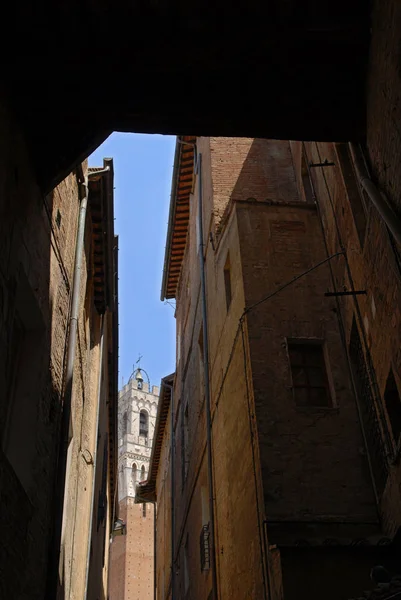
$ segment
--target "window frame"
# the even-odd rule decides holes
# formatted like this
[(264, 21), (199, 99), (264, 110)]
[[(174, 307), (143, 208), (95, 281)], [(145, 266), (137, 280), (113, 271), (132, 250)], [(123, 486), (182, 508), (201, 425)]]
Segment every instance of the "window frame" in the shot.
[[(149, 414), (146, 409), (142, 408), (139, 413), (139, 436), (143, 437), (148, 438), (149, 434)], [(142, 415), (145, 415), (145, 428), (142, 427), (141, 419)]]
[[(328, 411), (339, 408), (336, 402), (334, 383), (329, 365), (326, 340), (320, 338), (304, 338), (286, 337), (286, 343), (287, 355), (290, 375), (292, 396), (295, 406), (299, 410)], [(293, 375), (293, 367), (299, 367), (303, 366), (311, 368), (321, 368), (317, 365), (316, 367), (312, 365), (294, 365), (291, 359), (291, 349), (297, 346), (303, 347), (308, 346), (321, 348), (321, 355), (323, 360), (322, 364), (323, 368), (323, 380), (326, 385), (313, 386), (315, 385), (295, 385)], [(307, 404), (298, 404), (296, 396), (296, 389), (307, 389), (309, 392), (308, 397), (310, 401), (310, 390), (317, 389), (326, 389), (327, 398), (328, 402), (327, 405), (321, 405), (309, 403)]]

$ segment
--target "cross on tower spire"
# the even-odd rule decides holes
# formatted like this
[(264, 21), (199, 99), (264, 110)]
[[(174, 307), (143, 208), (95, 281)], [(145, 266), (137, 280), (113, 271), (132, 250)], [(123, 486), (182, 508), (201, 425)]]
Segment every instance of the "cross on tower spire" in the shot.
[[(142, 356), (139, 352), (138, 358), (136, 362), (137, 368), (140, 369), (140, 362), (143, 356), (143, 354)], [(135, 368), (134, 369), (135, 371)]]

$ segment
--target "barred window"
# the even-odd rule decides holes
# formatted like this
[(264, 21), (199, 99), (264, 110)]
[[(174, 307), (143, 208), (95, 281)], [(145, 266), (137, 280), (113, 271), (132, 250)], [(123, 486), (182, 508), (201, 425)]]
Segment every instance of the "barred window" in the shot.
[(145, 410), (141, 410), (140, 413), (140, 423), (139, 434), (147, 437), (148, 433), (148, 414)]
[(302, 407), (310, 406), (313, 407), (329, 407), (332, 405), (322, 344), (308, 341), (296, 340), (288, 343), (288, 347), (291, 370), (293, 391), (296, 405)]

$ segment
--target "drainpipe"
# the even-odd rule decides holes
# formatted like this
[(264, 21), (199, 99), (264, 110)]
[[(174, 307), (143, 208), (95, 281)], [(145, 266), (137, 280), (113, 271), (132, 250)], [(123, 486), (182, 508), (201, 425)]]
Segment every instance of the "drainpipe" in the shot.
[[(65, 374), (64, 396), (63, 400), (60, 432), (61, 444), (60, 442), (56, 491), (56, 521), (54, 539), (54, 553), (53, 557), (55, 561), (50, 576), (56, 578), (60, 568), (59, 560), (65, 527), (66, 489), (66, 485), (69, 455), (68, 451), (72, 435), (71, 410), (73, 374), (76, 350), (77, 328), (79, 313), (79, 297), (84, 247), (86, 218), (88, 202), (88, 179), (91, 173), (84, 178), (84, 195), (81, 200), (79, 212), (75, 254), (70, 317), (69, 322), (69, 334), (67, 350), (67, 362)], [(54, 584), (50, 584), (50, 588), (56, 587), (49, 590), (49, 598), (55, 598), (57, 594), (56, 590), (58, 585), (56, 580)], [(100, 171), (96, 171), (92, 175), (98, 175), (108, 171), (108, 166)]]
[[(97, 442), (99, 426), (100, 407), (101, 399), (101, 389), (103, 366), (104, 331), (104, 315), (101, 315), (101, 325), (99, 367), (98, 382), (98, 394), (96, 410), (95, 429), (95, 442), (93, 456), (93, 475), (91, 499), (89, 523), (90, 531), (88, 542), (86, 565), (85, 588), (84, 599), (87, 599), (89, 575), (90, 552), (91, 546), (93, 526), (94, 499), (95, 495), (96, 472), (97, 464), (97, 449), (98, 445)], [(111, 529), (114, 525), (114, 522), (111, 523)]]
[(214, 494), (213, 472), (212, 451), (212, 428), (211, 409), (210, 386), (209, 361), (208, 322), (207, 315), (205, 261), (205, 256), (203, 228), (203, 199), (202, 176), (202, 154), (199, 152), (197, 162), (198, 190), (198, 219), (199, 251), (201, 290), (202, 315), (203, 327), (204, 369), (205, 398), (206, 418), (207, 446), (207, 460), (209, 491), (210, 531), (211, 543), (212, 583), (213, 595), (213, 599), (218, 600), (215, 542)]
[(349, 147), (358, 179), (361, 186), (365, 191), (369, 198), (376, 208), (397, 242), (401, 247), (401, 221), (370, 177), (360, 150), (356, 144), (350, 142)]
[(171, 442), (170, 451), (171, 457), (170, 461), (171, 469), (171, 588), (172, 592), (171, 597), (172, 600), (176, 600), (175, 591), (175, 566), (174, 568), (175, 560), (175, 437), (174, 428), (175, 416), (174, 397), (173, 386), (163, 381), (163, 385), (169, 389), (171, 393), (170, 409), (171, 415)]

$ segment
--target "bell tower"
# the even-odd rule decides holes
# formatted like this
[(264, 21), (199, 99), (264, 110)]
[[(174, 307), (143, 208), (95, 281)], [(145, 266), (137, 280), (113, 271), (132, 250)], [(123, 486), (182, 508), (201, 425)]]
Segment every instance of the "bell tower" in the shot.
[(118, 459), (119, 485), (118, 493), (119, 507), (119, 517), (126, 522), (126, 535), (114, 538), (111, 546), (110, 597), (114, 600), (135, 600), (139, 597), (145, 600), (153, 600), (153, 557), (154, 506), (150, 504), (134, 504), (136, 483), (147, 478), (148, 474), (159, 396), (159, 387), (150, 385), (148, 373), (138, 365), (133, 371), (126, 385), (124, 385), (119, 393), (118, 410), (118, 442), (119, 446)]

